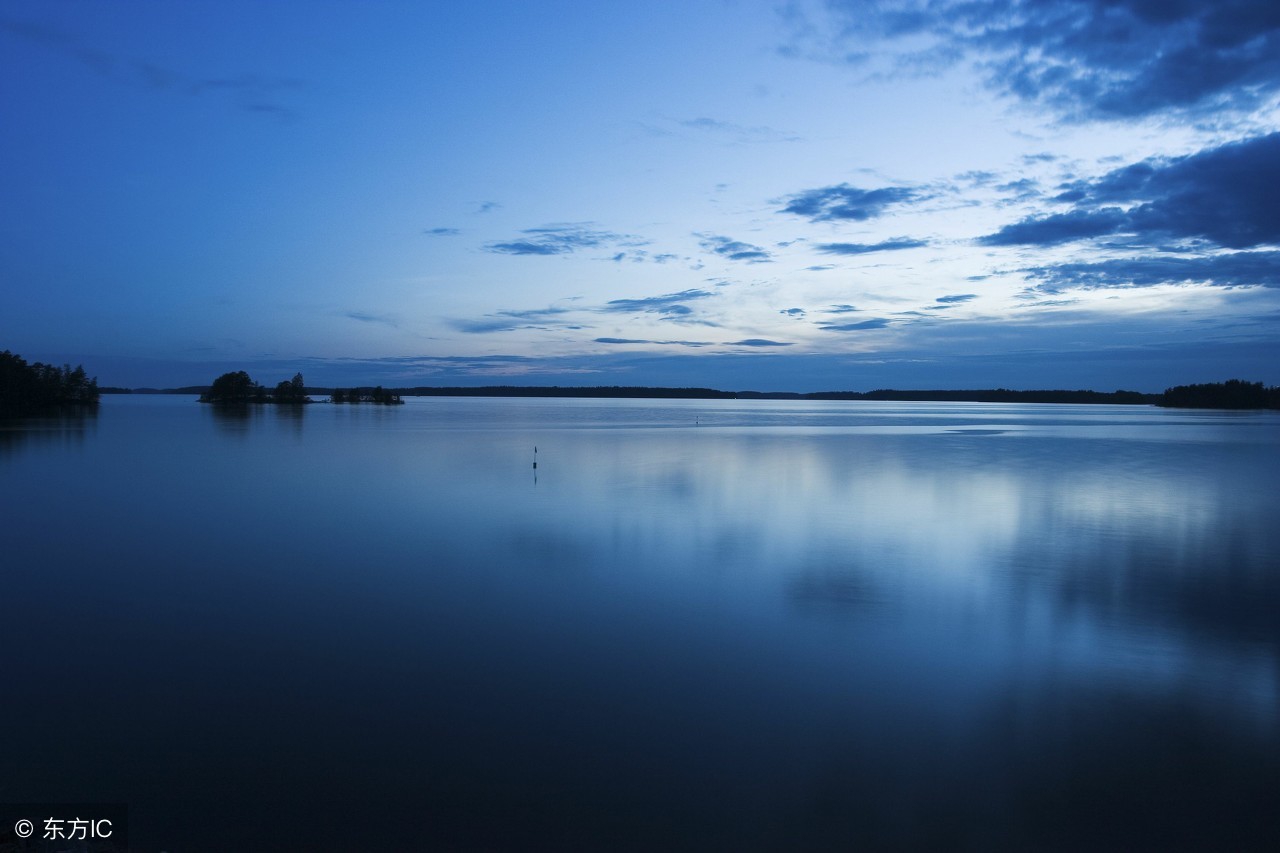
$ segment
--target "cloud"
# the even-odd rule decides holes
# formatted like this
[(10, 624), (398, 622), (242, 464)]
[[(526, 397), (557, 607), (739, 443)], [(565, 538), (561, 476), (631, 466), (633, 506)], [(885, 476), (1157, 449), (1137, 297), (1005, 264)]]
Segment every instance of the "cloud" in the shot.
[[(501, 310), (476, 319), (456, 319), (449, 321), (454, 328), (467, 334), (485, 334), (526, 329), (546, 330), (551, 329), (580, 330), (588, 327), (581, 320), (593, 314), (642, 313), (661, 315), (659, 319), (687, 325), (717, 326), (713, 322), (695, 318), (693, 310), (684, 303), (716, 296), (712, 291), (689, 289), (680, 292), (648, 297), (612, 300), (602, 305), (583, 305), (571, 307), (554, 306), (540, 309)], [(598, 341), (608, 343), (622, 342), (626, 339), (611, 338)]]
[(448, 227), (435, 227), (437, 228), (426, 229), (421, 233), (431, 236), (458, 236), (461, 232), (458, 228)]
[(1257, 286), (1280, 289), (1280, 251), (1255, 251), (1251, 252), (1235, 252), (1192, 258), (1169, 256), (1156, 256), (1106, 260), (1092, 263), (1072, 263), (1029, 268), (1022, 271), (1029, 278), (1040, 283), (1032, 289), (1037, 292), (1058, 293), (1072, 289), (1093, 289), (1147, 287), (1165, 284), (1197, 283), (1225, 287)]
[(1063, 186), (1057, 199), (1075, 205), (1068, 212), (1028, 218), (979, 239), (983, 245), (1054, 245), (1077, 240), (1124, 234), (1135, 235), (1142, 243), (1155, 244), (1168, 240), (1205, 241), (1235, 250), (1280, 243), (1280, 205), (1275, 204), (1275, 187), (1280, 186), (1280, 132), (1221, 145), (1179, 158), (1152, 158), (1117, 169), (1096, 180), (1075, 181)]
[(923, 247), (928, 245), (926, 241), (906, 238), (898, 238), (873, 244), (849, 243), (835, 243), (819, 244), (814, 247), (819, 251), (828, 254), (851, 255), (857, 255), (885, 251), (895, 251)]
[(709, 291), (692, 289), (660, 296), (629, 299), (619, 299), (608, 301), (601, 310), (613, 312), (667, 312), (673, 307), (686, 308), (681, 303), (693, 300), (711, 297), (717, 295)]
[(845, 324), (825, 323), (818, 324), (824, 331), (834, 331), (839, 332), (872, 330), (884, 328), (890, 324), (891, 320), (880, 318), (854, 323)]
[(769, 252), (761, 247), (722, 236), (714, 235), (698, 235), (701, 239), (701, 244), (703, 248), (729, 260), (753, 263), (766, 263), (771, 261), (771, 256)]
[(618, 251), (607, 259), (617, 263), (628, 262), (637, 263), (650, 262), (658, 264), (664, 264), (677, 259), (678, 255), (667, 253), (651, 254), (643, 249), (633, 248), (627, 251)]
[[(293, 110), (276, 103), (276, 96), (283, 92), (303, 88), (306, 84), (294, 78), (272, 77), (256, 74), (242, 74), (238, 76), (192, 80), (184, 87), (191, 95), (200, 95), (206, 92), (229, 92), (237, 95), (245, 111), (274, 114), (291, 118)], [(180, 76), (173, 72), (175, 78)]]
[(559, 224), (527, 229), (520, 232), (524, 236), (510, 241), (489, 243), (484, 246), (486, 251), (500, 254), (545, 256), (570, 254), (582, 249), (588, 249), (643, 246), (648, 242), (633, 236), (593, 229), (589, 224)]
[(938, 297), (935, 301), (942, 304), (960, 304), (971, 300), (977, 298), (977, 294), (955, 294)]
[(806, 313), (805, 309), (797, 307), (793, 308), (780, 310), (779, 313), (788, 316), (799, 319), (804, 317)]
[(574, 250), (571, 246), (549, 242), (536, 242), (521, 240), (507, 242), (501, 242), (486, 244), (485, 249), (490, 252), (515, 255), (541, 255), (545, 256), (569, 253)]
[(859, 313), (861, 309), (859, 309), (852, 305), (846, 304), (842, 304), (838, 305), (833, 305), (824, 313), (835, 314)]
[(756, 126), (750, 127), (707, 117), (676, 121), (680, 127), (724, 138), (731, 143), (797, 142), (803, 139), (798, 135), (781, 131), (765, 126)]
[(807, 190), (790, 197), (781, 212), (793, 214), (807, 218), (812, 222), (841, 220), (852, 221), (864, 221), (881, 216), (890, 206), (917, 200), (923, 197), (919, 190), (903, 187), (887, 187), (868, 190), (852, 187), (843, 183), (835, 186)]
[(542, 309), (512, 310), (499, 311), (477, 320), (453, 320), (450, 324), (460, 331), (470, 334), (481, 334), (510, 331), (521, 329), (546, 329), (551, 328), (582, 329), (582, 325), (562, 321), (553, 318), (572, 313), (572, 309), (556, 307)]
[[(600, 337), (593, 340), (597, 343), (616, 345), (651, 345), (676, 346), (696, 348), (712, 346), (713, 342), (701, 341), (632, 339), (628, 338)], [(744, 340), (726, 342), (725, 345), (763, 348), (792, 346), (791, 343), (760, 339), (746, 339)]]
[(997, 185), (996, 189), (1015, 201), (1026, 201), (1040, 197), (1044, 194), (1039, 183), (1031, 178), (1022, 178)]
[(783, 347), (792, 346), (793, 344), (789, 342), (780, 342), (764, 339), (746, 339), (743, 340), (728, 342), (729, 345), (737, 346), (756, 347)]
[(1169, 111), (1250, 110), (1280, 91), (1280, 7), (1272, 0), (930, 0), (912, 0), (891, 4), (869, 4), (855, 0), (835, 2), (839, 44), (880, 39), (900, 48), (899, 62), (925, 71), (947, 63), (968, 62), (996, 92), (1049, 107), (1067, 119), (1130, 119)]
[(986, 246), (1029, 245), (1046, 246), (1116, 234), (1131, 223), (1124, 210), (1112, 207), (1098, 210), (1083, 210), (1045, 216), (1031, 217), (1003, 227), (996, 233), (982, 237), (979, 242)]
[(619, 345), (649, 345), (678, 346), (696, 348), (710, 346), (712, 342), (698, 341), (629, 339), (606, 337), (593, 339), (597, 343)]
[(399, 328), (400, 324), (395, 318), (384, 315), (377, 315), (359, 311), (346, 311), (343, 316), (360, 322), (387, 325), (395, 328)]

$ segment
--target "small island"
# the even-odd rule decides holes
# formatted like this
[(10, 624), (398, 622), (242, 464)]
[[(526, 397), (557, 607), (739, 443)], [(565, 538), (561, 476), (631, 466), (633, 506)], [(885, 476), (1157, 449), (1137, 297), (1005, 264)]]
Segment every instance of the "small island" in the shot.
[(254, 381), (244, 370), (225, 373), (218, 377), (208, 389), (199, 397), (199, 402), (222, 404), (270, 404), (299, 405), (314, 402), (306, 395), (302, 373), (296, 373), (292, 380), (280, 381), (274, 390), (270, 390)]
[(68, 365), (58, 367), (37, 362), (29, 364), (19, 356), (7, 350), (0, 352), (0, 417), (15, 417), (61, 411), (82, 410), (98, 406), (99, 398), (97, 379), (88, 377), (82, 365), (72, 368)]
[[(316, 402), (309, 397), (302, 374), (298, 371), (291, 380), (280, 381), (272, 390), (255, 382), (246, 371), (227, 372), (218, 377), (211, 386), (200, 395), (199, 402), (230, 405), (265, 404), (298, 405), (309, 404)], [(399, 394), (384, 390), (381, 385), (371, 388), (333, 389), (330, 393), (329, 403), (370, 403), (380, 405), (399, 405), (404, 403)]]

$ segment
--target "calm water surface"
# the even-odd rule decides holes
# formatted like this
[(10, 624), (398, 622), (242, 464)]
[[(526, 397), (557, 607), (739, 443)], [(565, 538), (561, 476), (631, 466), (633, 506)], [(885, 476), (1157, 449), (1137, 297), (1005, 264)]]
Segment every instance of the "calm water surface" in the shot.
[(840, 402), (415, 399), (398, 408), (328, 406), (225, 413), (183, 397), (106, 397), (96, 418), (0, 425), (0, 597), (5, 627), (0, 654), (0, 801), (127, 801), (137, 851), (462, 849), (1271, 848), (1280, 835), (1280, 417), (1274, 414), (1210, 413), (1119, 407)]

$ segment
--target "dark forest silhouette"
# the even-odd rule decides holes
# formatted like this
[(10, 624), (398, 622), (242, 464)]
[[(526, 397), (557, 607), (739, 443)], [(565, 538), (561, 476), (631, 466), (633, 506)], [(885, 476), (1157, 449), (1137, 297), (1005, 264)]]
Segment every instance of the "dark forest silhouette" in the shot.
[(330, 393), (330, 403), (369, 403), (385, 405), (395, 405), (404, 404), (399, 392), (386, 390), (379, 385), (372, 388), (365, 388), (359, 387), (348, 389), (334, 388)]
[(729, 391), (696, 387), (679, 388), (634, 386), (511, 386), (444, 387), (419, 386), (394, 389), (391, 393), (407, 396), (595, 398), (614, 399), (705, 399), (836, 400), (975, 402), (1020, 402), (1122, 404), (1150, 404), (1159, 397), (1132, 391), (1099, 392), (1083, 390), (1044, 390), (1022, 391), (1002, 389), (956, 390), (903, 390), (883, 389), (866, 392), (849, 391), (793, 392)]
[(1214, 383), (1177, 386), (1166, 390), (1155, 404), (1163, 407), (1229, 409), (1280, 409), (1280, 387), (1274, 386), (1267, 388), (1261, 383), (1252, 383), (1233, 379), (1222, 383)]
[(58, 367), (37, 362), (29, 364), (19, 356), (6, 350), (0, 353), (0, 416), (21, 416), (63, 409), (77, 409), (96, 405), (100, 397), (96, 378), (88, 377), (82, 365), (72, 368), (68, 365)]

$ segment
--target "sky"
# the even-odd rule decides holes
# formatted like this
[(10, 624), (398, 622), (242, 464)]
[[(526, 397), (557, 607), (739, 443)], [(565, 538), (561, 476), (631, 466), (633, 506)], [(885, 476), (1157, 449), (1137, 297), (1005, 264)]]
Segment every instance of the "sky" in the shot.
[(0, 346), (35, 361), (81, 364), (104, 385), (167, 387), (208, 383), (223, 371), (243, 369), (268, 386), (302, 371), (309, 385), (643, 385), (789, 391), (1008, 387), (1159, 391), (1173, 385), (1238, 378), (1280, 385), (1280, 10), (1275, 0), (952, 0), (751, 2), (747, 0), (470, 2), (0, 2)]

